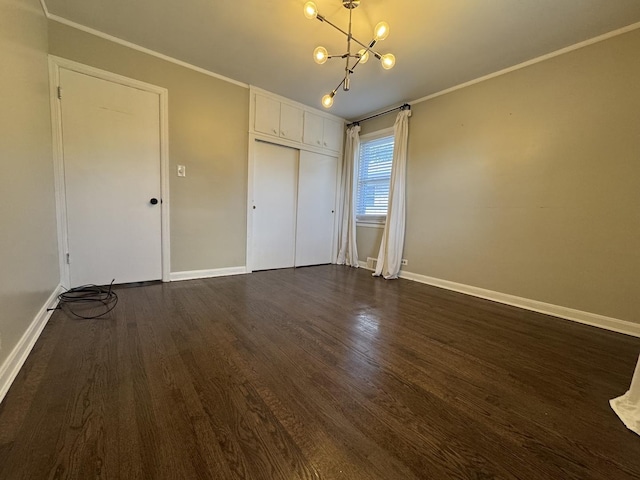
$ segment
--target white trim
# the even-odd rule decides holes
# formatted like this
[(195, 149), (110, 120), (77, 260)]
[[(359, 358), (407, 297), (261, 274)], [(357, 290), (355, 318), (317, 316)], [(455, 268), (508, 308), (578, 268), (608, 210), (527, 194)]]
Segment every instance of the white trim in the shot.
[(46, 5), (45, 0), (40, 0), (40, 3), (45, 17), (50, 18), (50, 14)]
[(62, 118), (60, 104), (57, 94), (61, 68), (66, 69), (145, 91), (157, 94), (159, 98), (160, 122), (160, 159), (161, 193), (162, 202), (161, 206), (162, 252), (162, 280), (166, 282), (170, 281), (170, 222), (169, 154), (168, 107), (168, 89), (157, 86), (49, 54), (50, 97), (52, 125), (54, 168), (56, 196), (56, 208), (58, 235), (58, 245), (59, 263), (61, 275), (60, 283), (68, 288), (70, 284), (69, 266), (66, 262), (66, 254), (68, 250), (66, 200), (64, 177)]
[(197, 279), (209, 278), (244, 274), (248, 273), (246, 266), (239, 266), (237, 267), (231, 267), (215, 269), (190, 271), (174, 272), (170, 273), (170, 281), (179, 281)]
[(68, 289), (70, 285), (69, 265), (66, 262), (66, 252), (68, 252), (68, 242), (66, 224), (67, 217), (65, 196), (64, 192), (66, 192), (63, 156), (62, 127), (61, 129), (61, 113), (57, 95), (57, 87), (59, 84), (59, 70), (50, 55), (49, 62), (50, 110), (51, 118), (54, 173), (54, 182), (56, 209), (56, 220), (58, 244), (58, 254), (60, 278), (60, 283)]
[[(248, 155), (247, 168), (247, 206), (246, 219), (247, 223), (246, 238), (246, 252), (245, 263), (247, 267), (247, 273), (251, 273), (253, 265), (253, 220), (254, 198), (254, 168), (255, 162), (254, 158), (255, 154), (255, 143), (258, 140), (254, 134), (249, 133)], [(253, 110), (250, 117), (251, 119), (253, 115)]]
[[(632, 24), (555, 51), (498, 71), (408, 102), (409, 105), (414, 105), (461, 89), (529, 66), (570, 52), (632, 31), (640, 28), (640, 22)], [(49, 13), (44, 0), (40, 0), (46, 17), (51, 20), (133, 49), (198, 72), (243, 87), (277, 96), (272, 93), (247, 84), (182, 61), (97, 30)], [(301, 105), (307, 108), (312, 108), (306, 105), (282, 97), (287, 103)], [(321, 110), (316, 110), (325, 116), (341, 119)], [(389, 109), (385, 108), (377, 112), (382, 112)]]
[(194, 65), (160, 53), (133, 43), (94, 29), (46, 12), (46, 16), (51, 20), (77, 29), (135, 50), (183, 67), (236, 85), (245, 88), (249, 88), (248, 84), (224, 76)]
[(386, 221), (375, 222), (370, 220), (356, 220), (356, 227), (383, 229), (384, 229)]
[(171, 250), (170, 245), (170, 177), (169, 144), (169, 116), (168, 89), (164, 89), (159, 93), (160, 109), (160, 164), (161, 186), (161, 244), (162, 266), (162, 279), (164, 283), (170, 281), (170, 273), (171, 265), (170, 254)]
[(489, 300), (564, 319), (608, 330), (633, 336), (640, 337), (640, 324), (592, 313), (534, 300), (476, 287), (409, 272), (401, 271), (399, 276), (402, 278)]
[[(640, 323), (636, 323), (579, 310), (538, 301), (494, 291), (418, 274), (401, 270), (399, 276), (401, 278), (481, 298), (564, 319), (635, 337), (640, 337)], [(365, 261), (359, 261), (360, 267), (369, 270)]]
[(536, 64), (550, 59), (579, 49), (632, 31), (640, 28), (640, 21), (633, 24), (569, 46), (501, 70), (446, 89), (420, 98), (409, 102), (409, 105), (414, 105), (479, 83)]
[(367, 134), (360, 135), (360, 141), (370, 141), (375, 140), (379, 138), (394, 136), (395, 132), (393, 127), (389, 127), (382, 129), (367, 133)]
[(58, 285), (40, 309), (31, 323), (2, 365), (0, 365), (0, 401), (1, 403), (34, 346), (52, 314), (53, 310), (57, 305), (58, 301), (58, 296), (63, 290), (62, 286)]

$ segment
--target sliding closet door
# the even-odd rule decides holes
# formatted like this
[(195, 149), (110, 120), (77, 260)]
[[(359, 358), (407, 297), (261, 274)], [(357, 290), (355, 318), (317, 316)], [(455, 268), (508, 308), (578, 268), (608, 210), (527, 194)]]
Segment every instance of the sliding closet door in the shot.
[(295, 255), (296, 213), (296, 205), (298, 170), (298, 150), (257, 141), (254, 146), (253, 199), (252, 255), (251, 266), (252, 270), (262, 270), (293, 267)]
[(333, 234), (334, 229), (336, 187), (338, 158), (306, 151), (300, 151), (298, 191), (298, 203), (295, 266), (326, 264), (331, 263), (332, 259)]

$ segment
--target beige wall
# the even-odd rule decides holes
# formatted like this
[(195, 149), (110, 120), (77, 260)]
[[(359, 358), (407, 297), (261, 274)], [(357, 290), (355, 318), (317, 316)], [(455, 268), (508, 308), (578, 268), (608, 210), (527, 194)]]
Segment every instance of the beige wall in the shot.
[[(245, 265), (246, 247), (246, 203), (249, 93), (248, 89), (191, 70), (58, 23), (49, 21), (49, 53), (166, 88), (169, 92), (170, 206), (171, 224), (171, 272), (213, 269)], [(177, 164), (186, 165), (187, 176), (181, 179), (176, 176)]]
[(59, 282), (53, 172), (47, 60), (47, 24), (38, 0), (0, 0), (0, 57), (2, 64), (0, 71), (0, 91), (3, 95), (0, 110), (0, 262), (0, 366), (5, 361)]
[[(408, 271), (442, 279), (640, 323), (640, 86), (640, 30), (632, 32), (413, 106), (410, 126), (407, 197), (408, 211), (404, 257), (409, 260)], [(360, 258), (366, 258), (371, 239), (366, 235), (358, 242)]]
[(396, 114), (390, 113), (385, 115), (368, 120), (361, 123), (361, 127), (360, 136), (375, 132), (389, 128), (393, 127), (395, 122)]

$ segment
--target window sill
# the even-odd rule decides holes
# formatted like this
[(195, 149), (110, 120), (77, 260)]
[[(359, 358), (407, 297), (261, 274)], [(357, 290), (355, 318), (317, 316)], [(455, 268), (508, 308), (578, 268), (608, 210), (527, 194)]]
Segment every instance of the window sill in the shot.
[(356, 226), (358, 227), (373, 228), (384, 229), (385, 223), (385, 221), (356, 221)]

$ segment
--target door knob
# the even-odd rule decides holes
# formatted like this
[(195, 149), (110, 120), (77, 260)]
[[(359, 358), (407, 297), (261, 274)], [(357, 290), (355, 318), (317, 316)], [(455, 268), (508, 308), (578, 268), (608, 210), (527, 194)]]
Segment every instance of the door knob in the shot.
[(153, 205), (159, 204), (158, 203), (158, 199), (156, 198), (151, 198), (150, 200), (150, 204)]

